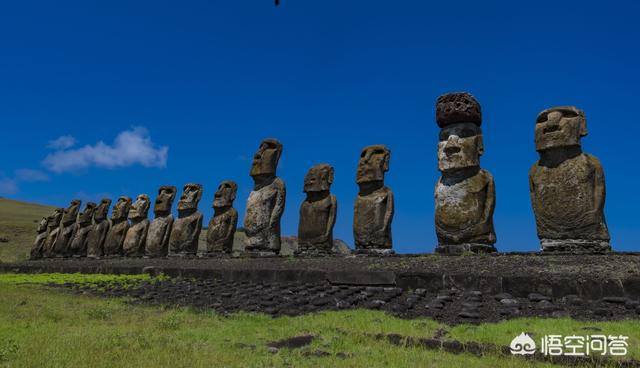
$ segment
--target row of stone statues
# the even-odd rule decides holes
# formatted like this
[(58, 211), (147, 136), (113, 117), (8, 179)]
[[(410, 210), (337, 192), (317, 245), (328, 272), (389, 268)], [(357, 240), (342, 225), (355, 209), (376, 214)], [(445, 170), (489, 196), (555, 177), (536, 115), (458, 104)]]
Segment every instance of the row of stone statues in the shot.
[[(574, 107), (556, 107), (542, 111), (536, 119), (535, 144), (541, 158), (529, 171), (530, 193), (542, 250), (546, 252), (603, 252), (611, 249), (603, 212), (605, 193), (603, 170), (597, 158), (581, 152), (581, 137), (587, 135), (585, 113)], [(170, 210), (177, 191), (174, 186), (161, 186), (154, 207), (155, 218), (150, 223), (147, 217), (150, 201), (147, 195), (141, 193), (133, 204), (129, 197), (120, 197), (113, 208), (111, 219), (106, 219), (111, 199), (103, 199), (99, 205), (89, 202), (79, 215), (80, 200), (73, 200), (67, 209), (60, 208), (41, 221), (32, 251), (32, 258), (59, 256), (140, 256), (155, 257), (196, 254), (204, 216), (197, 209), (202, 193), (201, 184), (186, 184), (177, 206), (178, 218), (174, 220)], [(452, 254), (496, 252), (493, 222), (496, 195), (494, 179), (488, 171), (480, 168), (480, 156), (484, 153), (481, 107), (472, 95), (462, 92), (439, 96), (436, 106), (436, 121), (440, 129), (438, 148), (438, 169), (442, 174), (435, 187), (435, 223), (438, 240), (437, 253)], [(371, 145), (361, 151), (356, 178), (360, 191), (355, 199), (353, 229), (356, 253), (375, 254), (392, 254), (391, 224), (394, 212), (394, 194), (384, 183), (385, 172), (389, 170), (390, 150), (383, 145)], [(244, 225), (246, 240), (244, 252), (259, 256), (277, 255), (281, 247), (280, 220), (285, 207), (286, 189), (283, 180), (275, 175), (283, 145), (274, 139), (265, 139), (253, 158), (250, 174), (255, 183), (247, 201)], [(329, 192), (334, 178), (334, 168), (327, 163), (311, 167), (304, 179), (305, 199), (300, 207), (297, 254), (317, 256), (330, 255), (333, 248), (333, 228), (336, 222), (337, 198)], [(207, 246), (204, 255), (231, 254), (239, 214), (233, 207), (238, 185), (232, 181), (224, 181), (219, 186), (213, 201), (214, 215), (207, 228)]]

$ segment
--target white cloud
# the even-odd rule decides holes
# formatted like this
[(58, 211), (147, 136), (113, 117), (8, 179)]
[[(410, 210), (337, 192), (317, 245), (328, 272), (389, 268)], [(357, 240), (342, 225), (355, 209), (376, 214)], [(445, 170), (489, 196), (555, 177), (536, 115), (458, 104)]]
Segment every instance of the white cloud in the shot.
[(100, 141), (93, 145), (86, 145), (78, 149), (66, 150), (62, 149), (50, 154), (44, 159), (43, 164), (51, 171), (58, 173), (81, 170), (94, 166), (111, 169), (139, 164), (145, 167), (152, 167), (165, 168), (168, 155), (168, 147), (164, 146), (156, 148), (151, 140), (147, 129), (143, 127), (134, 127), (118, 134), (111, 146)]
[(12, 195), (17, 193), (18, 192), (18, 188), (17, 183), (15, 180), (7, 178), (1, 178), (0, 181), (0, 194), (5, 195)]
[(29, 169), (19, 169), (15, 171), (15, 179), (19, 181), (30, 182), (49, 181), (49, 176), (45, 173), (41, 171), (37, 170)]
[(47, 146), (48, 148), (57, 149), (61, 149), (61, 150), (69, 148), (75, 145), (76, 144), (76, 140), (73, 136), (69, 135), (64, 135), (66, 136), (61, 136), (58, 138), (49, 142)]

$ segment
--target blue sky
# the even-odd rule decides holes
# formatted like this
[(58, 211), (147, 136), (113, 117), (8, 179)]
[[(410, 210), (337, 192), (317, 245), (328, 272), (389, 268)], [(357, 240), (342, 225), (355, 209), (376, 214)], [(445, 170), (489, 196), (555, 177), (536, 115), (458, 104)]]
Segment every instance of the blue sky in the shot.
[(213, 194), (220, 180), (233, 179), (240, 185), (236, 205), (242, 217), (252, 181), (249, 176), (250, 158), (263, 138), (276, 137), (285, 145), (278, 173), (288, 185), (287, 206), (282, 220), (283, 234), (296, 234), (303, 176), (311, 165), (327, 161), (337, 169), (332, 190), (340, 202), (335, 235), (352, 245), (353, 200), (357, 192), (354, 175), (362, 146), (384, 143), (393, 151), (386, 183), (395, 192), (396, 212), (393, 224), (394, 247), (400, 252), (431, 252), (435, 246), (433, 189), (438, 176), (436, 157), (438, 130), (433, 117), (436, 96), (450, 91), (470, 91), (482, 103), (485, 150), (481, 165), (495, 176), (497, 195), (495, 222), (499, 251), (538, 250), (535, 224), (528, 193), (527, 171), (537, 158), (533, 142), (535, 115), (546, 107), (573, 104), (586, 111), (589, 135), (582, 140), (584, 150), (597, 156), (604, 165), (607, 189), (606, 214), (615, 250), (640, 250), (639, 199), (640, 124), (638, 87), (640, 83), (639, 2), (535, 2), (321, 1), (282, 0), (277, 9), (271, 0), (225, 1), (160, 1), (59, 2), (25, 0), (0, 4), (0, 196), (65, 207), (72, 198), (99, 200), (101, 196), (149, 194), (154, 196), (159, 185), (198, 182), (206, 189), (199, 207), (209, 221)]

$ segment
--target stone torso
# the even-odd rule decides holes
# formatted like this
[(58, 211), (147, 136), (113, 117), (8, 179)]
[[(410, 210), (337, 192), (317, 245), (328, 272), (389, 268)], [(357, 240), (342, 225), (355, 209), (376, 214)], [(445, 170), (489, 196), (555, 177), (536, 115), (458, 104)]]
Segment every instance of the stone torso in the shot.
[(31, 258), (34, 259), (39, 258), (42, 256), (43, 248), (45, 245), (47, 238), (47, 232), (45, 231), (46, 232), (38, 233), (37, 235), (31, 250)]
[(556, 167), (551, 168), (535, 164), (530, 171), (530, 182), (532, 186), (532, 201), (537, 224), (538, 234), (541, 239), (596, 239), (609, 240), (608, 231), (602, 215), (602, 209), (595, 208), (596, 196), (596, 165), (600, 165), (595, 157), (585, 154), (581, 154), (573, 158), (566, 160)]
[(86, 255), (87, 250), (87, 246), (88, 236), (92, 228), (91, 224), (80, 226), (80, 224), (77, 228), (70, 247), (71, 253), (74, 255)]
[(167, 255), (169, 237), (174, 220), (173, 216), (171, 214), (161, 217), (156, 217), (149, 226), (146, 239), (145, 251), (145, 255), (149, 257), (163, 257)]
[(223, 213), (212, 218), (209, 223), (207, 233), (207, 252), (217, 252), (221, 251), (230, 252), (232, 251), (234, 233), (238, 218), (237, 211), (233, 208), (231, 208)]
[[(306, 200), (301, 203), (298, 236), (299, 244), (303, 245), (308, 244), (315, 244), (314, 240), (325, 235), (328, 228), (333, 224), (329, 224), (333, 203), (335, 202), (335, 198), (332, 194), (320, 200), (311, 202)], [(332, 239), (327, 239), (326, 244), (325, 244), (328, 248), (332, 248)]]
[(126, 219), (117, 223), (112, 223), (112, 224), (107, 234), (104, 244), (104, 256), (121, 255), (122, 253), (122, 247), (125, 237), (130, 225)]
[(389, 188), (383, 186), (383, 188), (365, 196), (358, 195), (355, 201), (354, 212), (354, 237), (357, 248), (371, 248), (390, 249), (392, 244), (391, 237), (390, 220), (385, 224), (385, 218), (389, 204), (392, 200), (393, 194)]
[(54, 253), (61, 256), (63, 255), (67, 255), (69, 249), (68, 249), (74, 234), (75, 224), (69, 224), (71, 225), (63, 226), (60, 230), (59, 234), (55, 241), (54, 249)]
[(105, 239), (110, 227), (110, 223), (108, 220), (104, 220), (91, 226), (91, 229), (87, 237), (87, 256), (94, 257), (101, 257), (104, 252), (104, 245)]
[(171, 254), (193, 254), (197, 253), (199, 233), (201, 232), (203, 215), (197, 211), (187, 216), (179, 217), (174, 221), (170, 235), (169, 248)]
[(52, 257), (54, 254), (54, 247), (56, 240), (57, 237), (59, 233), (60, 229), (59, 227), (55, 227), (49, 231), (46, 240), (44, 248), (44, 252), (45, 257)]
[(280, 247), (279, 220), (280, 212), (272, 229), (270, 226), (271, 220), (274, 211), (281, 211), (283, 208), (277, 208), (279, 199), (283, 200), (285, 191), (283, 182), (280, 178), (276, 178), (272, 183), (250, 193), (247, 203), (244, 221), (244, 227), (246, 231), (247, 239), (247, 248), (268, 249), (277, 251)]
[(142, 256), (144, 252), (145, 243), (147, 235), (147, 231), (149, 227), (149, 220), (145, 218), (145, 219), (131, 225), (127, 231), (124, 241), (123, 246), (123, 252), (125, 256)]

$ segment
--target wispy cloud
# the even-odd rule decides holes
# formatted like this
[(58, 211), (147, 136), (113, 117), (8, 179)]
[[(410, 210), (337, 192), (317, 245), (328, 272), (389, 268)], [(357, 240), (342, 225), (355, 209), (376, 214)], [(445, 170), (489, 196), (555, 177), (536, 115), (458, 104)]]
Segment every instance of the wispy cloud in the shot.
[(90, 167), (99, 167), (111, 169), (139, 164), (145, 167), (165, 168), (169, 151), (167, 146), (156, 147), (152, 141), (146, 128), (142, 127), (134, 127), (118, 134), (111, 146), (100, 141), (93, 145), (86, 145), (77, 149), (62, 149), (50, 154), (44, 159), (43, 163), (46, 168), (55, 173), (70, 172), (86, 169)]
[(65, 136), (61, 136), (54, 140), (49, 141), (48, 145), (47, 146), (48, 148), (57, 149), (67, 149), (75, 145), (76, 144), (76, 140), (73, 136), (69, 135), (63, 135)]
[(18, 191), (18, 186), (16, 181), (12, 179), (8, 178), (0, 178), (0, 194), (3, 195), (12, 195), (17, 193)]
[(15, 171), (15, 178), (19, 181), (30, 182), (49, 181), (49, 176), (45, 173), (41, 171), (37, 170), (29, 169), (23, 168), (25, 169), (19, 169)]

